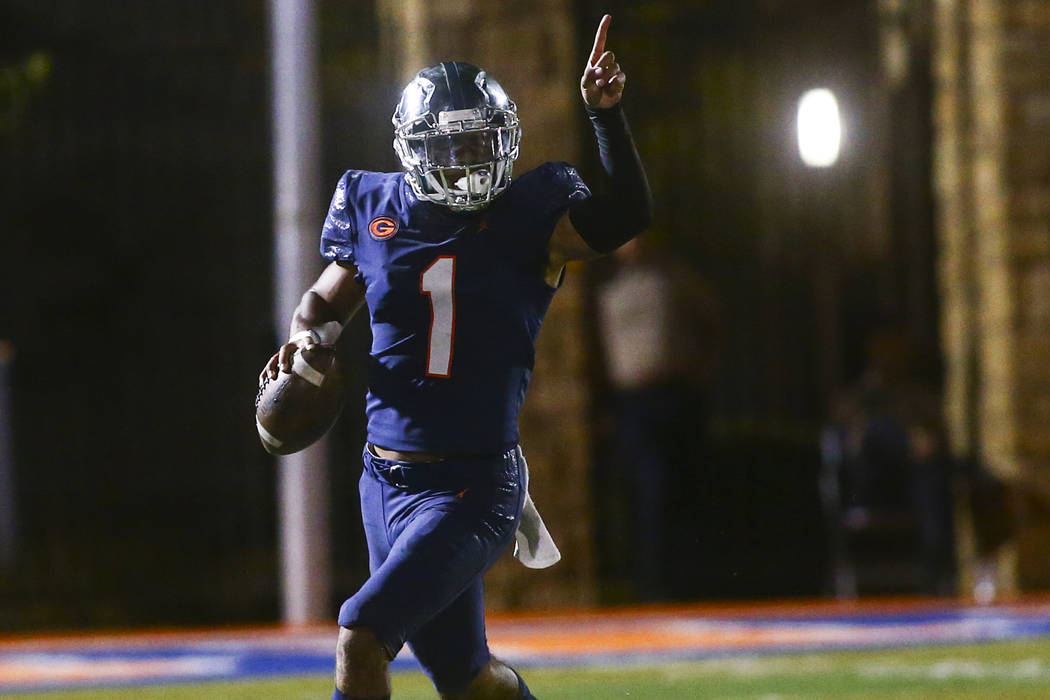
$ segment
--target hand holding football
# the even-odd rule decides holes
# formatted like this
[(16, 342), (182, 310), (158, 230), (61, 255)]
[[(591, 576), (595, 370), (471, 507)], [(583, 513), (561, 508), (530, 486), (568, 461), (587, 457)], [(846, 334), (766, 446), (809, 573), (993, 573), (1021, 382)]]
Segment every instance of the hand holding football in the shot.
[(331, 428), (341, 411), (344, 395), (344, 383), (342, 371), (332, 346), (311, 345), (296, 350), (290, 371), (278, 371), (275, 379), (266, 369), (260, 376), (260, 385), (256, 400), (256, 423), (260, 439), (265, 449), (272, 454), (287, 455), (304, 449), (318, 440)]

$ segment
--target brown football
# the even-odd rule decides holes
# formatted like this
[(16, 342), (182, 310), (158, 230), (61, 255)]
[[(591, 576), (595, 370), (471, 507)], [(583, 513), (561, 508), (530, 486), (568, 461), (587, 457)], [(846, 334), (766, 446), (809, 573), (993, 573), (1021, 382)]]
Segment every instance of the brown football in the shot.
[(300, 451), (320, 439), (333, 425), (342, 408), (344, 396), (344, 378), (333, 347), (314, 345), (297, 352), (291, 373), (281, 371), (275, 380), (267, 375), (260, 386), (256, 399), (256, 421), (259, 437), (265, 449), (272, 454), (287, 455)]

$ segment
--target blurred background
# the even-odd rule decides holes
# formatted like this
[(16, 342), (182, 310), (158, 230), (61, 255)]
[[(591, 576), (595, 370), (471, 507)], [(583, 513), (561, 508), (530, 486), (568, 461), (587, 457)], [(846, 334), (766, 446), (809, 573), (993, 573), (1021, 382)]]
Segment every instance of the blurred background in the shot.
[[(594, 174), (597, 157), (576, 86), (599, 18), (614, 15), (608, 43), (629, 77), (624, 103), (655, 194), (657, 218), (638, 246), (570, 271), (541, 333), (537, 371), (521, 423), (537, 502), (565, 557), (559, 565), (536, 573), (504, 560), (488, 575), (489, 605), (498, 610), (648, 602), (915, 594), (992, 600), (1050, 586), (1050, 150), (1050, 4), (1042, 0), (547, 0), (525, 4), (438, 0), (317, 1), (315, 38), (318, 152), (300, 247), (318, 271), (317, 237), (331, 191), (345, 169), (397, 170), (388, 119), (403, 85), (422, 65), (463, 59), (484, 66), (517, 101), (525, 133), (517, 173), (548, 160), (567, 160)], [(292, 310), (276, 302), (273, 7), (263, 1), (98, 3), (81, 0), (0, 0), (0, 163), (0, 631), (259, 622), (289, 619), (279, 465), (260, 447), (252, 418), (258, 372), (284, 333)], [(344, 334), (340, 350), (352, 376), (346, 409), (320, 452), (325, 489), (306, 506), (326, 517), (312, 556), (321, 562), (317, 619), (330, 619), (368, 574), (355, 492), (363, 437), (361, 359), (370, 342), (361, 317)]]

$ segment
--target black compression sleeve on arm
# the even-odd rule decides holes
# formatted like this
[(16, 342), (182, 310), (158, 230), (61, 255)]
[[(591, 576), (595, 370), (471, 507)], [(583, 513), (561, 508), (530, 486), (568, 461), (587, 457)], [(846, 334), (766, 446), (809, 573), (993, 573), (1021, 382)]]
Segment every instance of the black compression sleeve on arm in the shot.
[(645, 172), (635, 146), (622, 107), (618, 104), (608, 109), (586, 108), (596, 135), (601, 163), (605, 178), (603, 190), (582, 201), (573, 204), (569, 210), (570, 219), (584, 241), (595, 251), (604, 253), (615, 249), (644, 230), (651, 223), (653, 206), (651, 193)]

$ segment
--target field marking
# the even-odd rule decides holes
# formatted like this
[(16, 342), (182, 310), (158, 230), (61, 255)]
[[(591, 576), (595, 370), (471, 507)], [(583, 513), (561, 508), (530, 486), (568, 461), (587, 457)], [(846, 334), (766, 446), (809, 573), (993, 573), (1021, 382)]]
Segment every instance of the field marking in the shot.
[(65, 686), (87, 683), (93, 684), (124, 680), (131, 677), (144, 679), (176, 677), (190, 679), (208, 679), (228, 677), (236, 671), (237, 656), (192, 655), (174, 658), (146, 659), (121, 658), (103, 659), (89, 658), (74, 654), (55, 654), (33, 653), (6, 655), (0, 662), (0, 689), (9, 684), (14, 686), (40, 684), (56, 684)]
[(926, 664), (912, 664), (901, 662), (882, 662), (861, 664), (856, 667), (857, 674), (867, 678), (939, 681), (951, 681), (960, 679), (977, 680), (1050, 681), (1050, 665), (1038, 658), (1031, 658), (999, 663), (991, 663), (971, 658), (949, 658)]
[[(751, 677), (784, 673), (818, 673), (829, 670), (832, 661), (816, 653), (804, 657), (778, 658), (781, 654), (869, 649), (890, 649), (1050, 636), (1050, 605), (1042, 602), (981, 608), (931, 602), (885, 608), (858, 606), (845, 613), (840, 605), (814, 605), (806, 616), (798, 605), (777, 608), (759, 606), (740, 615), (696, 608), (613, 611), (605, 615), (592, 611), (575, 614), (493, 616), (488, 635), (494, 653), (521, 667), (582, 667), (669, 664), (667, 674), (690, 673), (672, 662), (687, 661), (702, 672)], [(0, 642), (0, 692), (111, 685), (123, 685), (332, 672), (335, 626), (286, 629), (277, 628), (179, 632), (151, 634), (22, 638)], [(976, 678), (998, 673), (1001, 678), (1047, 680), (1050, 668), (1031, 658), (1001, 666), (968, 661), (961, 658), (931, 665), (888, 661), (855, 667), (854, 673), (865, 678)], [(417, 668), (407, 649), (394, 661), (394, 671)]]

